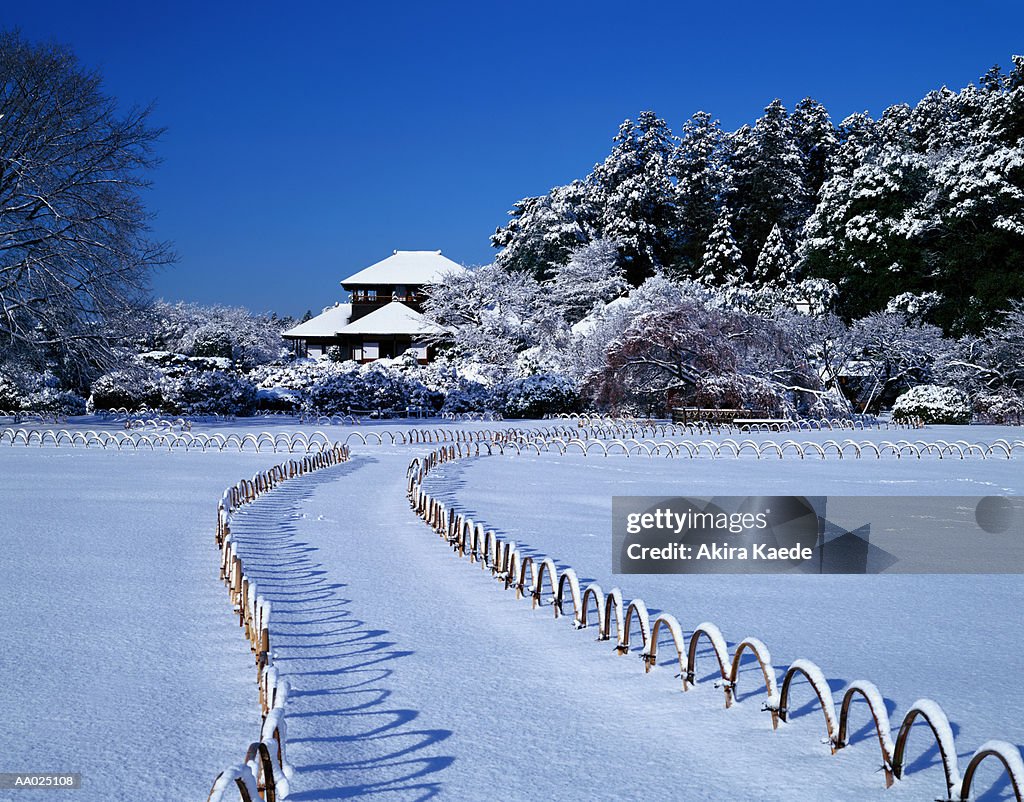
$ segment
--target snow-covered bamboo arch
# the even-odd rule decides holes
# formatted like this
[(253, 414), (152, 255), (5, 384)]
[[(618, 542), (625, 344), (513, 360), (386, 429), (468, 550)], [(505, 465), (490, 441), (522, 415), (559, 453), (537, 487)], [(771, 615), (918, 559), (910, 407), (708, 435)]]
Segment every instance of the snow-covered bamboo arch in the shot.
[[(625, 601), (618, 587), (605, 594), (595, 582), (581, 592), (576, 572), (569, 566), (559, 571), (552, 558), (518, 554), (514, 545), (486, 529), (484, 552), (500, 555), (489, 566), (506, 588), (515, 587), (517, 599), (529, 594), (534, 608), (541, 604), (544, 579), (547, 575), (556, 619), (561, 615), (566, 600), (572, 600), (574, 627), (589, 629), (594, 609), (599, 641), (610, 641), (614, 627), (616, 653), (629, 654), (633, 629), (640, 633), (640, 654), (649, 673), (657, 664), (662, 632), (667, 632), (676, 655), (684, 690), (696, 683), (700, 640), (708, 640), (716, 663), (718, 682), (724, 690), (726, 708), (734, 703), (744, 655), (755, 657), (764, 685), (763, 709), (771, 715), (773, 728), (789, 720), (791, 696), (805, 681), (812, 691), (823, 716), (827, 743), (832, 752), (849, 747), (850, 717), (863, 708), (853, 703), (862, 698), (872, 719), (882, 757), (887, 786), (903, 777), (906, 746), (916, 719), (924, 719), (937, 742), (945, 781), (944, 798), (968, 801), (978, 765), (987, 760), (996, 760), (1007, 774), (1016, 800), (1023, 802), (1024, 765), (1019, 748), (1004, 741), (988, 741), (975, 752), (964, 774), (960, 774), (954, 736), (944, 712), (934, 701), (918, 699), (905, 714), (895, 739), (882, 695), (873, 683), (858, 679), (847, 686), (838, 705), (822, 669), (811, 660), (796, 659), (784, 670), (780, 684), (767, 646), (757, 638), (744, 637), (730, 654), (726, 639), (715, 624), (706, 621), (695, 626), (687, 641), (682, 624), (670, 613), (660, 612), (653, 620), (643, 599)], [(435, 467), (460, 457), (455, 449), (443, 448), (410, 462), (407, 472), (409, 500), (414, 510), (462, 556), (466, 553), (466, 537), (471, 531), (473, 544), (483, 526), (435, 502), (421, 485)], [(876, 459), (888, 454), (898, 459), (905, 455), (942, 457), (946, 444), (896, 441), (874, 449)], [(849, 452), (860, 456), (874, 444), (870, 441), (830, 440), (823, 445), (814, 443), (816, 455), (824, 459), (828, 453), (840, 459)], [(991, 448), (976, 444), (959, 444), (964, 457), (1011, 456), (1017, 446), (1024, 452), (1024, 442), (996, 441)], [(772, 449), (777, 458), (788, 449), (806, 451), (807, 443), (787, 442)], [(733, 442), (732, 456), (758, 445), (753, 441)], [(679, 448), (695, 457), (704, 443)], [(587, 443), (581, 440), (579, 452), (588, 455)], [(478, 549), (471, 545), (470, 560), (474, 559)]]

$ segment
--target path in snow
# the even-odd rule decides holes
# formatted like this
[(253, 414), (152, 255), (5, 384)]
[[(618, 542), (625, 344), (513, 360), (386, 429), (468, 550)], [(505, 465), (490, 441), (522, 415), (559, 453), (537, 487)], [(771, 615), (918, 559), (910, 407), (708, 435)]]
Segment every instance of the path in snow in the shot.
[[(232, 530), (248, 571), (274, 606), (270, 629), (276, 665), (293, 685), (287, 706), (289, 758), (296, 768), (291, 799), (608, 799), (647, 798), (801, 800), (934, 798), (935, 777), (912, 778), (885, 792), (876, 747), (850, 748), (831, 758), (821, 739), (824, 729), (805, 694), (791, 724), (774, 733), (755, 693), (726, 712), (721, 691), (709, 681), (684, 694), (669, 662), (646, 675), (635, 656), (614, 656), (608, 643), (595, 643), (593, 630), (575, 631), (566, 620), (552, 621), (549, 607), (534, 611), (475, 566), (460, 560), (412, 514), (403, 495), (409, 449), (357, 449), (351, 462), (285, 485), (236, 513)], [(913, 755), (918, 767), (935, 763), (934, 748)]]

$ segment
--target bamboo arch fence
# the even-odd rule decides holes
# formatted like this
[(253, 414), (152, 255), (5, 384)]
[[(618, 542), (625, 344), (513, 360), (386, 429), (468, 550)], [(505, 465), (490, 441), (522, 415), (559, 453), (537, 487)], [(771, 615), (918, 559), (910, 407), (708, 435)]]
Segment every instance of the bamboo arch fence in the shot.
[[(696, 684), (698, 652), (701, 638), (709, 642), (717, 671), (716, 686), (723, 689), (725, 708), (735, 701), (742, 659), (749, 651), (759, 665), (763, 689), (762, 710), (770, 715), (773, 729), (788, 720), (795, 683), (805, 680), (822, 710), (826, 739), (832, 754), (847, 747), (855, 700), (863, 699), (874, 726), (887, 788), (904, 776), (906, 748), (916, 719), (925, 721), (937, 745), (943, 769), (945, 785), (943, 800), (969, 801), (975, 774), (981, 763), (992, 758), (1003, 767), (1017, 802), (1024, 801), (1024, 761), (1018, 748), (1007, 741), (989, 740), (976, 749), (962, 774), (953, 731), (942, 708), (935, 702), (924, 698), (913, 702), (899, 725), (895, 739), (882, 694), (874, 684), (863, 679), (849, 683), (838, 706), (822, 670), (810, 660), (795, 659), (783, 673), (780, 685), (768, 647), (756, 637), (742, 638), (731, 655), (721, 631), (711, 622), (699, 623), (687, 637), (682, 624), (668, 612), (652, 618), (642, 598), (626, 602), (618, 587), (606, 593), (594, 582), (582, 590), (577, 576), (571, 566), (559, 571), (553, 559), (519, 554), (513, 541), (508, 541), (432, 497), (421, 488), (427, 476), (435, 467), (470, 455), (458, 444), (452, 444), (411, 461), (407, 470), (407, 495), (414, 512), (461, 557), (467, 557), (516, 594), (516, 599), (530, 597), (532, 607), (550, 605), (556, 619), (565, 616), (565, 603), (572, 603), (572, 622), (577, 629), (587, 628), (596, 617), (597, 641), (613, 641), (618, 655), (632, 652), (631, 632), (639, 631), (639, 654), (648, 673), (657, 663), (660, 648), (670, 648), (678, 664), (683, 692)], [(1024, 450), (1024, 442), (1016, 441), (1013, 446)]]
[(286, 732), (285, 709), (289, 686), (273, 664), (270, 636), (271, 604), (259, 592), (256, 582), (249, 578), (231, 534), (232, 515), (240, 508), (255, 501), (284, 482), (349, 461), (350, 455), (347, 445), (337, 443), (300, 458), (287, 461), (238, 482), (225, 490), (217, 506), (215, 541), (219, 552), (219, 576), (228, 589), (229, 600), (254, 654), (260, 706), (263, 720), (259, 740), (248, 745), (243, 761), (222, 771), (214, 781), (207, 802), (225, 802), (230, 799), (239, 799), (243, 802), (278, 802), (287, 798), (292, 770), (286, 759)]
[(321, 431), (310, 434), (303, 432), (279, 433), (275, 434), (264, 431), (242, 435), (193, 433), (189, 431), (141, 433), (134, 431), (89, 430), (5, 428), (0, 430), (0, 444), (32, 446), (76, 447), (127, 450), (177, 450), (222, 451), (234, 449), (238, 451), (304, 453), (326, 451), (333, 447), (330, 441)]
[(363, 445), (452, 444), (458, 457), (498, 454), (538, 454), (547, 453), (611, 456), (615, 455), (680, 458), (753, 456), (757, 458), (814, 457), (822, 459), (903, 458), (967, 459), (1011, 458), (1024, 454), (1024, 440), (995, 439), (992, 443), (938, 440), (823, 440), (761, 440), (725, 438), (697, 440), (605, 439), (581, 437), (554, 427), (537, 430), (512, 429), (504, 430), (484, 430), (416, 429), (404, 431), (352, 432), (345, 439), (346, 444), (355, 441)]

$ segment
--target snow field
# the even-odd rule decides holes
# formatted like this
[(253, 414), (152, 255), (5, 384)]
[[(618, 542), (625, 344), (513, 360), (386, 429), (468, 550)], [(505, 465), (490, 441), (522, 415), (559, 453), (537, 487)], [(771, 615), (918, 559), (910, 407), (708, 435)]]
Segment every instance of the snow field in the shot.
[[(0, 449), (0, 706), (6, 723), (0, 771), (80, 771), (83, 787), (71, 793), (82, 802), (204, 799), (213, 777), (246, 733), (259, 726), (248, 655), (214, 582), (212, 503), (226, 484), (266, 463), (266, 456), (249, 453), (188, 454), (18, 447)], [(51, 799), (49, 790), (24, 790), (17, 793), (17, 800)]]
[[(449, 471), (436, 486), (450, 505), (450, 509), (443, 503), (437, 502), (419, 490), (419, 480), (425, 479), (425, 471), (428, 466), (433, 467), (457, 456), (453, 448), (438, 450), (433, 463), (429, 461), (423, 462), (416, 466), (419, 470), (419, 476), (410, 483), (418, 509), (428, 522), (440, 533), (454, 540), (461, 551), (465, 551), (466, 531), (466, 517), (462, 514), (455, 515), (454, 510), (467, 510), (492, 509), (492, 505), (500, 498), (500, 508), (504, 515), (488, 518), (488, 523), (514, 521), (517, 525), (513, 531), (498, 529), (508, 536), (517, 536), (528, 531), (531, 543), (542, 542), (540, 548), (526, 547), (524, 552), (530, 556), (519, 557), (518, 572), (515, 552), (511, 557), (504, 557), (500, 546), (492, 542), (487, 544), (490, 554), (489, 559), (497, 563), (494, 570), (507, 586), (511, 583), (517, 587), (517, 597), (520, 591), (533, 596), (535, 606), (541, 596), (543, 573), (532, 566), (550, 564), (550, 559), (545, 557), (545, 553), (550, 554), (554, 549), (546, 548), (560, 539), (556, 536), (551, 538), (553, 532), (563, 535), (579, 527), (581, 521), (587, 525), (594, 524), (593, 520), (587, 520), (578, 509), (567, 515), (548, 516), (547, 512), (558, 506), (551, 488), (558, 487), (563, 494), (567, 489), (579, 492), (581, 483), (573, 482), (564, 470), (560, 476), (544, 470), (537, 471), (538, 464), (547, 467), (553, 464), (563, 467), (562, 462), (546, 456), (542, 459), (526, 458), (520, 460), (497, 457), (492, 460), (470, 460), (474, 467), (469, 473), (469, 482), (462, 470)], [(950, 794), (959, 793), (961, 782), (957, 754), (955, 750), (953, 732), (940, 708), (932, 702), (926, 700), (909, 708), (894, 747), (889, 727), (886, 707), (878, 705), (879, 693), (868, 683), (861, 681), (849, 688), (844, 699), (842, 729), (845, 736), (845, 718), (853, 698), (858, 695), (866, 697), (875, 719), (875, 727), (887, 769), (886, 773), (899, 777), (907, 765), (904, 752), (913, 719), (923, 717), (934, 733), (939, 747), (939, 755), (945, 771), (947, 789)], [(796, 670), (809, 680), (817, 695), (826, 720), (829, 739), (833, 746), (844, 746), (845, 737), (841, 737), (830, 686), (819, 667), (806, 661), (793, 661), (783, 680), (783, 698)], [(986, 461), (982, 474), (989, 474), (995, 477), (1002, 476), (1009, 486), (1003, 486), (998, 492), (1019, 492), (1019, 465), (1009, 466), (1001, 459), (998, 465)], [(1008, 776), (991, 777), (1004, 793), (1013, 793), (1020, 798), (1020, 777), (1014, 775), (1012, 754), (1016, 754), (1019, 761), (1019, 752), (1016, 747), (1011, 747), (1009, 752), (994, 754), (1005, 767), (1010, 776), (1010, 788), (1006, 788)], [(602, 489), (608, 493), (597, 506), (610, 506), (610, 496), (628, 491), (622, 489), (621, 482), (623, 477), (634, 471), (633, 466), (624, 469), (621, 456), (614, 471), (618, 474), (616, 485), (612, 488), (605, 483), (593, 494), (588, 493), (589, 501), (596, 502)], [(1011, 662), (1016, 657), (1016, 665), (1020, 666), (1019, 619), (1007, 618), (1002, 620), (1003, 628), (1015, 643), (1015, 653), (1010, 656)], [(1003, 726), (1010, 723), (1007, 717), (1000, 715), (1005, 709), (1005, 697), (989, 699), (991, 706), (985, 712), (989, 720), (993, 718)], [(549, 571), (552, 601), (559, 607), (565, 600), (555, 571)], [(753, 577), (722, 577), (718, 578), (702, 577), (673, 577), (676, 582), (690, 584), (691, 580), (711, 580), (719, 583), (739, 578), (741, 585), (746, 580), (758, 580)], [(682, 651), (679, 644), (678, 623), (673, 617), (663, 614), (658, 618), (666, 620), (677, 650)], [(939, 630), (933, 635), (940, 641), (951, 640), (956, 641), (959, 633), (949, 632), (950, 626), (938, 623)], [(656, 635), (649, 637), (649, 626), (640, 628), (644, 641), (644, 655), (650, 665), (649, 657)], [(503, 470), (513, 463), (518, 463), (513, 471), (499, 471), (500, 478), (492, 471), (486, 471), (487, 476), (480, 481), (476, 473), (481, 467), (500, 466)], [(927, 606), (929, 594), (911, 592), (910, 599), (918, 607)], [(964, 684), (957, 688), (961, 695), (969, 696), (978, 686), (965, 677)], [(473, 547), (479, 541), (483, 541), (481, 524), (469, 522), (469, 529), (474, 530)], [(990, 661), (993, 657), (1006, 658), (1006, 654), (996, 654), (989, 644), (982, 642), (977, 645), (990, 653), (986, 656)], [(659, 577), (631, 576), (628, 581), (642, 584), (645, 580), (668, 579)], [(672, 493), (664, 487), (650, 488), (645, 486), (641, 493)], [(538, 537), (536, 530), (531, 531), (530, 524), (540, 525), (546, 529), (545, 537)], [(716, 466), (735, 465), (732, 460), (716, 460), (710, 463)], [(578, 457), (570, 462), (579, 471), (583, 470), (582, 460)], [(980, 748), (975, 755), (974, 760), (984, 759), (989, 754)], [(721, 673), (721, 681), (728, 683), (729, 679), (724, 669), (724, 662), (720, 657), (719, 661), (723, 666)], [(693, 495), (713, 493), (705, 488), (703, 493), (689, 489), (681, 492)], [(706, 472), (709, 460), (700, 460), (700, 471)], [(577, 546), (575, 540), (571, 544), (561, 543), (560, 551), (564, 555), (567, 545)], [(653, 471), (639, 472), (648, 481), (653, 475)], [(750, 460), (744, 460), (743, 471), (749, 474)], [(843, 619), (841, 612), (838, 616), (830, 609), (830, 619)], [(617, 630), (621, 641), (623, 626), (620, 618)], [(650, 467), (651, 460), (633, 460), (641, 464), (646, 463), (645, 468)], [(532, 571), (527, 581), (526, 562), (531, 564)], [(784, 697), (779, 706), (785, 719), (785, 701)], [(610, 519), (610, 510), (605, 510), (605, 527)], [(702, 625), (695, 629), (693, 640), (697, 640)], [(605, 566), (610, 558), (610, 550), (603, 555)], [(996, 579), (993, 577), (975, 577), (974, 581)], [(1019, 590), (1014, 588), (1018, 608), (1020, 599)], [(885, 472), (872, 468), (876, 478)], [(460, 491), (456, 494), (447, 490), (453, 485)], [(944, 482), (948, 485), (948, 472), (938, 483)], [(712, 492), (723, 493), (730, 492), (719, 487)], [(565, 528), (559, 529), (552, 518), (563, 524)], [(979, 609), (980, 617), (987, 618), (983, 609)], [(592, 479), (593, 471), (588, 470), (588, 482)], [(844, 481), (833, 478), (833, 486)], [(486, 498), (489, 504), (479, 503), (482, 497)], [(984, 483), (985, 475), (979, 477), (979, 484)], [(813, 604), (815, 600), (812, 596), (805, 601)], [(784, 580), (780, 577), (773, 577), (776, 583)], [(938, 577), (925, 577), (931, 580), (945, 579)], [(605, 465), (606, 471), (613, 460), (609, 460)], [(608, 628), (601, 633), (608, 638)], [(577, 600), (575, 594), (573, 600), (575, 609)], [(692, 599), (688, 599), (688, 606), (692, 607)], [(964, 795), (971, 789), (964, 787)], [(661, 484), (664, 485), (665, 478), (661, 476)], [(506, 537), (495, 539), (500, 543)], [(641, 605), (640, 609), (646, 612), (646, 607)], [(916, 768), (915, 764), (909, 764), (911, 769)], [(579, 623), (579, 611), (577, 610), (577, 623)], [(766, 472), (760, 471), (762, 479)], [(975, 622), (969, 624), (977, 629)], [(585, 462), (594, 462), (592, 457)], [(1011, 582), (1019, 577), (1010, 577)], [(896, 492), (907, 492), (905, 488)], [(617, 608), (621, 611), (621, 600)], [(718, 470), (719, 479), (723, 473)], [(641, 614), (641, 621), (647, 616)], [(965, 757), (972, 757), (969, 751)], [(962, 576), (954, 579), (967, 579)], [(976, 657), (972, 650), (971, 658)], [(916, 469), (920, 472), (920, 463)], [(866, 481), (870, 477), (861, 477)], [(509, 549), (516, 549), (512, 544)], [(993, 792), (999, 794), (998, 788)], [(584, 551), (589, 556), (595, 556)]]
[[(297, 770), (292, 782), (292, 799), (355, 797), (418, 798), (435, 793), (461, 799), (493, 794), (493, 778), (467, 766), (468, 755), (502, 763), (514, 776), (529, 777), (533, 789), (554, 799), (635, 797), (657, 775), (659, 791), (677, 795), (684, 786), (689, 798), (829, 799), (842, 798), (916, 798), (933, 793), (942, 771), (937, 746), (918, 754), (927, 742), (919, 725), (912, 729), (906, 779), (885, 795), (878, 769), (879, 747), (837, 750), (834, 762), (820, 759), (830, 751), (823, 721), (803, 719), (818, 703), (802, 679), (793, 683), (795, 693), (812, 698), (772, 735), (770, 713), (759, 708), (773, 694), (756, 691), (760, 668), (750, 660), (740, 665), (736, 686), (703, 671), (715, 663), (716, 647), (697, 648), (701, 669), (691, 672), (681, 659), (679, 669), (689, 693), (679, 698), (680, 682), (662, 669), (675, 664), (673, 645), (682, 639), (662, 640), (646, 682), (636, 663), (582, 647), (595, 631), (550, 626), (547, 604), (523, 618), (523, 605), (484, 581), (485, 571), (463, 578), (438, 539), (422, 543), (422, 530), (403, 501), (408, 457), (441, 439), (451, 441), (459, 451), (495, 436), (473, 432), (501, 432), (513, 443), (509, 425), (473, 422), (414, 428), (382, 422), (367, 426), (331, 428), (328, 434), (348, 437), (362, 452), (352, 463), (291, 487), (283, 485), (241, 509), (231, 536), (241, 557), (247, 553), (246, 574), (273, 609), (273, 665), (261, 673), (260, 694), (266, 700), (278, 688), (288, 697), (288, 753)], [(608, 548), (590, 552), (583, 546), (604, 546), (593, 534), (604, 503), (616, 492), (679, 494), (678, 477), (702, 480), (776, 482), (782, 492), (809, 492), (792, 486), (813, 476), (854, 493), (880, 486), (896, 493), (950, 491), (951, 482), (967, 492), (1019, 493), (1019, 452), (984, 459), (969, 449), (966, 459), (925, 449), (922, 458), (897, 458), (899, 450), (869, 460), (839, 459), (834, 449), (801, 461), (789, 450), (782, 473), (775, 454), (756, 461), (749, 446), (736, 459), (727, 445), (716, 460), (708, 459), (706, 448), (692, 459), (670, 460), (615, 454), (606, 458), (550, 454), (445, 463), (428, 481), (444, 481), (444, 489), (432, 491), (449, 506), (466, 492), (504, 497), (504, 505), (479, 504), (489, 515), (475, 515), (481, 525), (512, 521), (530, 535), (519, 537), (518, 559), (533, 555), (527, 575), (545, 561), (536, 548), (548, 534), (555, 536), (547, 553), (571, 556), (576, 567), (590, 565), (575, 589), (589, 588), (588, 576), (603, 576), (594, 566), (607, 566)], [(942, 628), (942, 615), (928, 615), (920, 598), (929, 586), (897, 588), (894, 603), (909, 619), (925, 614), (910, 631), (942, 634), (920, 667), (897, 649), (898, 664), (923, 669), (921, 688), (899, 681), (895, 697), (905, 702), (924, 690), (951, 710), (949, 689), (957, 691), (955, 701), (978, 695), (976, 709), (957, 710), (951, 728), (962, 743), (996, 734), (1018, 739), (1002, 718), (986, 729), (992, 696), (1013, 707), (1013, 688), (973, 681), (974, 671), (1010, 672), (1022, 663), (1012, 649), (1000, 657), (992, 644), (1020, 634), (1010, 622), (985, 619), (980, 633), (962, 625), (968, 615), (948, 615), (946, 625), (968, 633), (958, 641)], [(703, 596), (734, 598), (727, 617), (703, 610), (731, 632), (746, 631), (765, 636), (781, 654), (817, 654), (822, 666), (837, 665), (778, 630), (779, 621), (752, 616), (750, 628), (732, 628), (729, 618), (743, 617), (763, 597), (758, 613), (779, 602), (778, 590), (741, 583), (734, 593), (720, 583)], [(212, 427), (230, 449), (216, 459), (235, 457), (265, 466), (268, 441), (243, 440), (257, 425), (274, 438), (274, 429), (292, 422), (226, 422)], [(995, 742), (973, 780), (985, 799), (1013, 798), (1001, 763), (1012, 769), (1020, 751), (1010, 743)], [(860, 668), (884, 649), (868, 639), (851, 648), (863, 626), (843, 637), (826, 634), (824, 654)], [(817, 589), (801, 588), (788, 609), (799, 614), (801, 604), (824, 596), (856, 605), (879, 594), (877, 586), (862, 595), (834, 576), (835, 584)], [(569, 742), (608, 765), (581, 778), (578, 758), (561, 737), (553, 747), (538, 729), (559, 733), (568, 715), (584, 722), (585, 733), (575, 733)], [(1020, 592), (996, 582), (987, 599), (970, 598), (978, 589), (968, 587), (970, 607), (1008, 610), (1019, 609)], [(928, 430), (918, 434), (952, 443), (968, 434), (1014, 442), (1007, 429), (950, 427), (951, 432)], [(357, 608), (368, 632), (385, 621), (399, 648), (376, 647), (381, 635), (342, 635)], [(868, 723), (851, 735), (851, 746), (875, 737), (869, 711), (853, 701), (851, 730), (863, 719)], [(720, 751), (738, 738), (743, 744), (745, 763), (726, 777)], [(8, 450), (44, 459), (71, 453), (34, 437), (30, 447)], [(253, 731), (248, 728), (215, 758), (220, 764), (197, 779), (206, 784)], [(848, 621), (830, 608), (822, 621), (800, 619), (799, 633), (819, 635), (823, 624)], [(651, 608), (648, 624), (668, 633), (685, 630), (661, 609)], [(876, 603), (860, 604), (886, 645), (892, 639)], [(559, 489), (559, 503), (544, 509), (526, 491)], [(205, 460), (180, 453), (152, 455), (145, 447), (137, 456), (170, 461), (197, 459), (205, 472)], [(325, 577), (335, 576), (352, 589), (344, 605)], [(479, 472), (500, 471), (499, 462), (510, 468), (492, 489)], [(340, 717), (323, 704), (349, 698), (354, 704)], [(970, 657), (941, 665), (928, 657), (935, 651)], [(961, 599), (966, 589), (940, 585), (934, 593)], [(672, 760), (663, 764), (652, 750), (671, 742)], [(153, 786), (140, 777), (132, 787), (155, 799)], [(826, 431), (798, 435), (822, 443), (835, 434)], [(331, 690), (331, 678), (350, 686), (349, 697)], [(720, 710), (725, 689), (735, 696), (728, 715)], [(779, 440), (779, 433), (753, 433), (751, 441)], [(377, 653), (384, 659), (379, 683), (372, 680)], [(831, 693), (845, 684), (821, 672)], [(438, 724), (426, 735), (417, 733), (416, 722)], [(310, 550), (324, 562), (303, 567)], [(677, 612), (694, 608), (689, 594), (685, 604), (670, 605)], [(647, 599), (672, 599), (641, 587)], [(404, 700), (407, 705), (394, 716), (387, 708)], [(549, 579), (565, 565), (550, 561)], [(561, 678), (537, 667), (555, 665)], [(970, 750), (959, 755), (961, 767), (972, 757)], [(89, 453), (108, 465), (94, 445)], [(897, 706), (883, 697), (883, 712)], [(300, 535), (312, 539), (313, 546), (295, 540)], [(580, 477), (564, 482), (563, 470)], [(539, 432), (533, 437), (541, 444), (549, 435)], [(362, 758), (345, 757), (353, 746)], [(300, 427), (308, 439), (317, 429)], [(639, 643), (642, 633), (632, 625), (634, 639)], [(481, 696), (481, 677), (490, 690)], [(885, 432), (868, 434), (874, 443)], [(888, 675), (882, 687), (894, 690)], [(258, 519), (260, 532), (248, 530)], [(270, 745), (272, 732), (260, 735)], [(530, 582), (522, 587), (532, 599)], [(558, 509), (566, 502), (572, 513)], [(784, 603), (777, 616), (788, 614)], [(538, 431), (551, 422), (537, 422)]]

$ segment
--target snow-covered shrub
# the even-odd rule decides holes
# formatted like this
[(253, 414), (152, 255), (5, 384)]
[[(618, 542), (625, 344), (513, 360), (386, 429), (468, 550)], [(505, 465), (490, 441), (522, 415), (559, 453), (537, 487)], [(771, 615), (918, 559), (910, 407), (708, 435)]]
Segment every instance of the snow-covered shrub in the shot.
[(39, 390), (28, 395), (24, 400), (22, 405), (27, 410), (38, 412), (45, 412), (63, 416), (82, 415), (86, 414), (86, 399), (76, 393), (51, 387), (44, 387)]
[(559, 374), (543, 373), (509, 381), (498, 391), (503, 398), (503, 412), (506, 417), (517, 418), (540, 418), (547, 414), (574, 412), (580, 410), (580, 398), (575, 383), (568, 377)]
[(293, 413), (301, 410), (303, 402), (303, 395), (300, 391), (277, 387), (271, 388), (261, 388), (256, 390), (256, 410), (261, 411)]
[(124, 408), (134, 410), (144, 406), (149, 407), (158, 406), (160, 399), (159, 374), (143, 369), (135, 370), (118, 370), (104, 375), (95, 380), (91, 386), (92, 403), (96, 409), (109, 409)]
[(144, 322), (144, 332), (137, 344), (138, 350), (154, 350), (176, 352), (191, 356), (209, 356), (233, 359), (242, 369), (279, 360), (288, 350), (281, 336), (282, 322), (273, 316), (251, 314), (247, 309), (218, 306), (202, 306), (184, 303), (170, 304), (161, 301), (154, 304)]
[(1005, 388), (997, 392), (979, 395), (974, 398), (973, 405), (973, 410), (978, 420), (993, 424), (1011, 424), (1020, 425), (1024, 417), (1024, 397)]
[(909, 292), (904, 292), (889, 300), (886, 307), (885, 312), (891, 314), (895, 313), (902, 314), (909, 320), (919, 322), (925, 318), (942, 302), (943, 298), (940, 293), (932, 292), (915, 293)]
[(479, 412), (497, 409), (493, 393), (482, 384), (465, 379), (459, 379), (456, 384), (448, 389), (441, 412), (454, 414), (468, 412)]
[(233, 343), (231, 334), (218, 326), (206, 325), (194, 332), (191, 350), (191, 355), (195, 357), (217, 357), (229, 359), (233, 359)]
[(284, 366), (262, 366), (250, 372), (248, 377), (260, 388), (281, 388), (298, 391), (304, 393), (313, 385), (333, 375), (347, 371), (355, 370), (359, 367), (356, 362), (336, 363), (327, 360), (301, 359)]
[(737, 374), (720, 375), (703, 377), (696, 383), (693, 393), (693, 405), (703, 408), (725, 408), (762, 410), (776, 415), (786, 406), (784, 396), (777, 384), (756, 376)]
[(330, 345), (326, 351), (326, 356), (328, 360), (334, 363), (340, 363), (346, 361), (344, 354), (345, 352), (340, 345)]
[(0, 411), (5, 411), (18, 410), (22, 408), (22, 403), (25, 395), (19, 383), (11, 376), (4, 371), (0, 371)]
[(248, 379), (219, 370), (190, 372), (178, 376), (167, 376), (159, 382), (163, 407), (176, 414), (197, 415), (211, 414), (248, 415), (254, 410), (256, 399), (256, 388)]
[(334, 366), (333, 370), (324, 372), (321, 377), (307, 388), (305, 402), (307, 409), (323, 414), (345, 414), (350, 410), (403, 410), (408, 407), (420, 407), (430, 411), (437, 411), (443, 400), (443, 394), (429, 388), (415, 378), (394, 365), (398, 360), (379, 360), (362, 366), (350, 361)]
[(137, 359), (139, 364), (145, 367), (156, 368), (166, 375), (183, 375), (188, 372), (199, 371), (230, 370), (233, 365), (232, 360), (225, 357), (210, 356), (206, 357), (189, 356), (185, 354), (165, 351), (151, 351), (138, 354)]
[(956, 388), (933, 385), (919, 385), (910, 389), (896, 400), (892, 411), (893, 419), (898, 421), (913, 418), (920, 418), (924, 423), (945, 424), (965, 424), (970, 422), (972, 411), (968, 397), (964, 392)]

